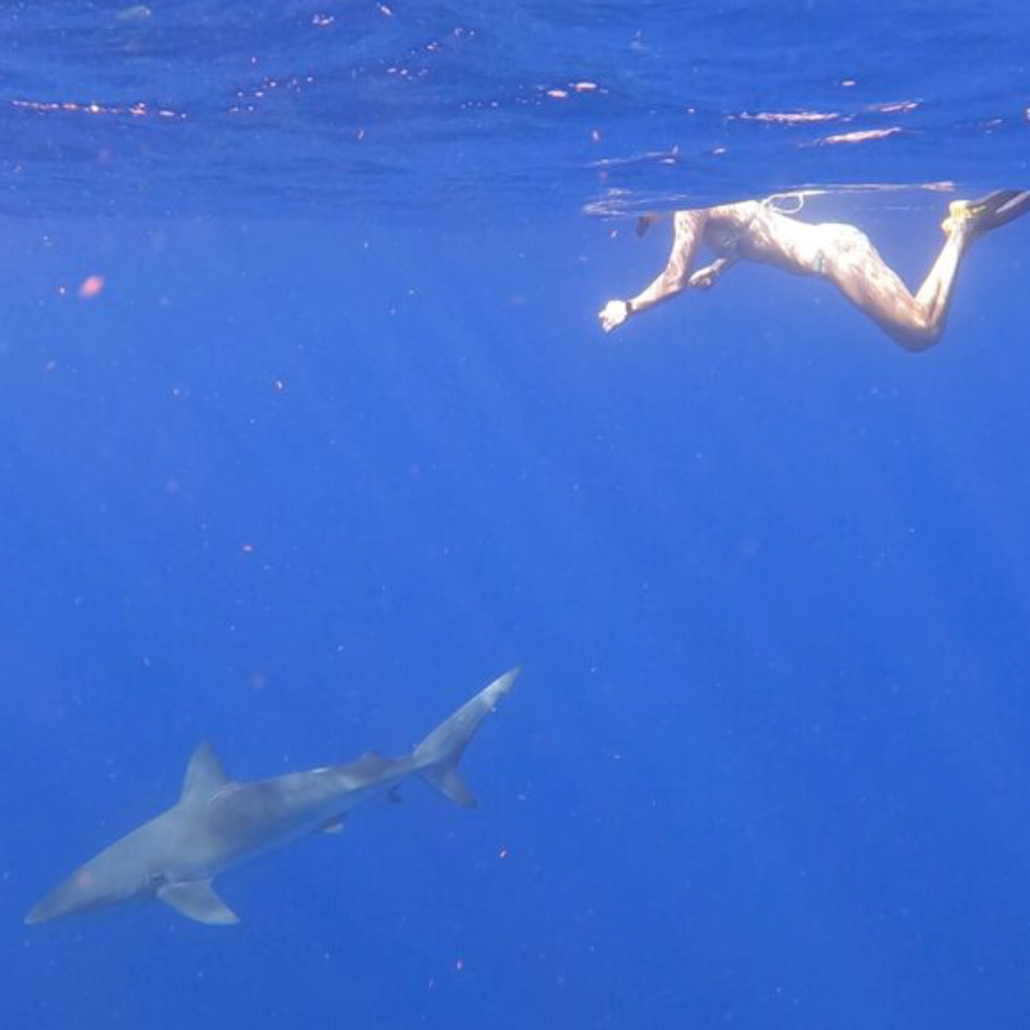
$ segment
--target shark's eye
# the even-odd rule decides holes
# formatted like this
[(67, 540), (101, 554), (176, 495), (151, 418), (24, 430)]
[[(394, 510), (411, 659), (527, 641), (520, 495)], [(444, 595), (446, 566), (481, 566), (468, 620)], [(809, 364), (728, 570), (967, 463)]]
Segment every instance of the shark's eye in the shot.
[(155, 872), (148, 874), (146, 884), (148, 891), (155, 892), (166, 884), (167, 880), (163, 874)]

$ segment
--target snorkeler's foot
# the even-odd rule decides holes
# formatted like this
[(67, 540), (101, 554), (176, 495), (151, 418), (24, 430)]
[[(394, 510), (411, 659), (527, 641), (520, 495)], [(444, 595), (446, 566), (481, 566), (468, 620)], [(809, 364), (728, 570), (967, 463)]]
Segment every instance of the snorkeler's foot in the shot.
[(963, 231), (971, 239), (1004, 225), (1030, 211), (1030, 190), (1005, 189), (996, 191), (976, 200), (966, 201), (962, 200), (952, 201), (949, 207), (949, 216), (942, 224), (943, 231), (950, 236), (957, 231)]

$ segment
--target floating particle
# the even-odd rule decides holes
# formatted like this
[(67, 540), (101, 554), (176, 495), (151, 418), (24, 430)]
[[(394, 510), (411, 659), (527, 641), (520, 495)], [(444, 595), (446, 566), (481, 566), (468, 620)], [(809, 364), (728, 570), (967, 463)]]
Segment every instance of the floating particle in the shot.
[(103, 291), (105, 284), (103, 276), (94, 274), (88, 277), (81, 283), (78, 289), (78, 296), (82, 299), (91, 299), (97, 296)]
[(558, 88), (552, 88), (547, 91), (547, 96), (548, 96), (554, 99), (564, 99), (568, 98), (569, 94), (566, 90)]
[(589, 92), (597, 90), (599, 88), (596, 83), (589, 81), (581, 81), (573, 84), (572, 88), (578, 92)]

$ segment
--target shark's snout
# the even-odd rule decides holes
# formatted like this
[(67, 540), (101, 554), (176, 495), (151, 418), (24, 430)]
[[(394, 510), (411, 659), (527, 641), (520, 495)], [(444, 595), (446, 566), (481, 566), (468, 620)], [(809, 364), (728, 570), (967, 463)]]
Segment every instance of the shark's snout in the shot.
[(27, 925), (32, 925), (46, 920), (46, 916), (41, 911), (39, 905), (35, 905), (25, 916), (24, 921)]
[(29, 911), (25, 917), (24, 922), (29, 925), (40, 923), (56, 917), (56, 914), (49, 911), (45, 899), (39, 902)]
[(34, 905), (25, 917), (25, 922), (30, 925), (54, 919), (76, 910), (76, 905), (70, 891), (66, 889), (66, 884), (62, 884)]
[(28, 913), (25, 918), (26, 924), (34, 924), (44, 922), (75, 913), (93, 910), (111, 903), (115, 900), (99, 881), (89, 866), (84, 866), (56, 887), (39, 901)]

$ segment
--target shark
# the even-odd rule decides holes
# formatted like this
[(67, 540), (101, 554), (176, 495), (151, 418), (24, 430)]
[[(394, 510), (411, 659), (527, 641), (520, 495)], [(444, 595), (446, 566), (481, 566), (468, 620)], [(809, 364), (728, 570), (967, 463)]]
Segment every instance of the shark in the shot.
[(268, 851), (312, 834), (341, 832), (345, 818), (357, 806), (377, 796), (395, 797), (394, 791), (404, 781), (417, 777), (463, 808), (477, 805), (459, 772), (459, 762), (484, 718), (511, 688), (520, 672), (515, 667), (491, 682), (445, 720), (405, 756), (388, 759), (371, 750), (353, 762), (247, 782), (229, 780), (211, 744), (202, 742), (191, 755), (177, 803), (105, 848), (45, 895), (26, 915), (25, 922), (34, 924), (148, 898), (157, 898), (187, 918), (209, 925), (231, 925), (240, 920), (211, 886), (215, 877)]

